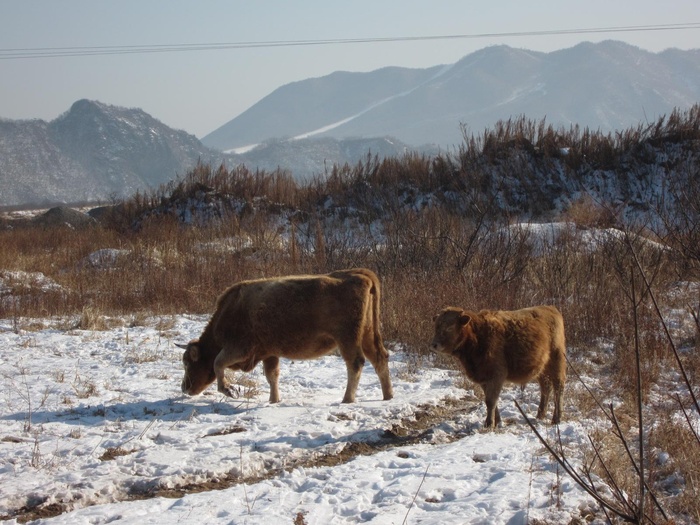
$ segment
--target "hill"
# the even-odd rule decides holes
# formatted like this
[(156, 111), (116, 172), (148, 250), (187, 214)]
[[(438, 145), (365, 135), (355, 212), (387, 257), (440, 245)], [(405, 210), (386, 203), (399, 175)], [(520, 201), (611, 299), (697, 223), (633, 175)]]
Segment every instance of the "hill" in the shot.
[(65, 113), (52, 122), (0, 120), (0, 183), (3, 188), (0, 205), (10, 205), (91, 201), (127, 196), (146, 188), (154, 188), (169, 181), (194, 166), (200, 157), (214, 162), (223, 159), (221, 155), (204, 147), (193, 135), (171, 129), (141, 110), (120, 108), (94, 101), (79, 100)]
[(317, 136), (334, 138), (392, 136), (412, 146), (432, 144), (448, 147), (462, 143), (462, 126), (477, 134), (499, 121), (522, 116), (537, 120), (544, 118), (556, 126), (577, 125), (606, 133), (655, 120), (676, 108), (687, 109), (700, 100), (700, 50), (682, 51), (674, 49), (655, 54), (617, 41), (606, 41), (598, 44), (586, 43), (548, 54), (503, 46), (489, 47), (473, 53), (453, 64), (420, 69), (386, 68), (364, 73), (339, 72), (282, 86), (243, 113), (202, 139), (205, 145), (222, 150), (230, 150), (256, 144), (271, 137)]
[(40, 120), (24, 121), (0, 120), (0, 206), (42, 205), (108, 201), (128, 197), (136, 193), (155, 189), (185, 174), (199, 163), (236, 165), (245, 164), (252, 170), (259, 169), (273, 171), (279, 168), (301, 180), (324, 173), (332, 165), (353, 164), (371, 152), (382, 157), (400, 155), (409, 149), (405, 144), (383, 138), (357, 139), (310, 138), (291, 141), (270, 141), (242, 154), (226, 154), (206, 147), (194, 136), (182, 131), (172, 129), (140, 109), (118, 107), (95, 101), (79, 100), (64, 114), (49, 123)]

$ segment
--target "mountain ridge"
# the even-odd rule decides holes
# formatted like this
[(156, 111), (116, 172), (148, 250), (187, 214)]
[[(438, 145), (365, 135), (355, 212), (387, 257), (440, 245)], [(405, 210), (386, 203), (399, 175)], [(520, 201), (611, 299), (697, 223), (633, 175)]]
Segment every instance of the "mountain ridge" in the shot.
[[(341, 139), (349, 137), (392, 136), (413, 147), (428, 144), (449, 148), (462, 142), (462, 126), (476, 134), (500, 121), (523, 115), (534, 120), (545, 119), (558, 126), (577, 125), (608, 133), (627, 128), (671, 112), (674, 108), (687, 109), (700, 99), (700, 50), (668, 50), (655, 54), (613, 39), (596, 44), (585, 42), (572, 47), (547, 53), (496, 45), (477, 50), (452, 64), (433, 66), (425, 69), (385, 68), (365, 73), (338, 72), (281, 86), (241, 114), (201, 139), (204, 144), (222, 150), (231, 150), (257, 143), (262, 139), (294, 137), (322, 130), (314, 135)], [(339, 86), (339, 79), (365, 95), (345, 105), (346, 84)], [(384, 79), (385, 89), (381, 94), (362, 87), (374, 85), (379, 77)], [(336, 103), (332, 116), (323, 108), (328, 99)]]
[[(275, 130), (272, 134), (239, 133), (236, 137), (237, 145), (232, 147), (226, 147), (229, 137), (223, 129), (221, 138), (218, 136), (223, 127), (216, 130), (206, 136), (208, 146), (225, 151), (248, 146), (272, 139), (289, 138), (308, 133), (346, 118), (351, 114), (358, 113), (380, 100), (393, 94), (397, 86), (411, 86), (420, 81), (439, 65), (425, 70), (414, 70), (396, 67), (387, 67), (375, 70), (375, 76), (369, 85), (355, 86), (356, 73), (337, 71), (323, 77), (308, 79), (287, 84), (273, 91), (256, 104), (237, 117), (243, 130), (250, 130), (263, 124)], [(325, 89), (328, 82), (338, 90), (329, 96), (325, 96), (320, 92)], [(279, 115), (283, 113), (287, 115), (287, 119), (291, 124), (280, 126)], [(304, 130), (292, 123), (303, 118), (308, 125)], [(262, 102), (266, 107), (265, 112), (261, 113), (256, 109)], [(345, 103), (341, 109), (338, 105), (338, 97), (342, 97)], [(291, 98), (298, 102), (290, 106), (284, 101)], [(314, 111), (308, 114), (307, 105), (313, 105)]]
[(400, 155), (408, 149), (400, 142), (382, 138), (337, 140), (329, 137), (289, 141), (267, 141), (245, 154), (228, 154), (208, 148), (187, 132), (170, 128), (142, 110), (114, 106), (97, 101), (82, 99), (74, 103), (69, 110), (50, 122), (39, 120), (19, 121), (0, 119), (0, 206), (40, 206), (71, 203), (96, 203), (117, 200), (154, 189), (184, 175), (199, 163), (235, 166), (243, 163), (252, 170), (285, 170), (301, 180), (322, 174), (334, 164), (355, 163), (370, 151), (380, 157)]
[(83, 99), (74, 103), (69, 110), (50, 122), (38, 120), (14, 121), (4, 119), (0, 121), (0, 176), (3, 188), (0, 198), (0, 205), (90, 201), (104, 200), (112, 196), (124, 196), (167, 182), (189, 167), (189, 160), (204, 155), (210, 156), (212, 161), (223, 158), (221, 154), (205, 148), (193, 135), (171, 129), (141, 110), (129, 110), (95, 101)]

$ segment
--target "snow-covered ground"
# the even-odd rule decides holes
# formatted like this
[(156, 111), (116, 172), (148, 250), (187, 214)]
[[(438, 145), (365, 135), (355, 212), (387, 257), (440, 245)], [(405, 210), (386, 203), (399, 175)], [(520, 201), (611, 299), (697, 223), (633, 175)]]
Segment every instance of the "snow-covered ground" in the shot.
[[(268, 388), (261, 371), (236, 376), (242, 397), (236, 400), (225, 399), (211, 387), (202, 396), (190, 398), (180, 394), (181, 350), (173, 345), (198, 336), (207, 318), (178, 316), (100, 331), (71, 329), (68, 322), (16, 332), (17, 322), (0, 322), (0, 516), (14, 516), (8, 523), (20, 522), (21, 509), (36, 507), (67, 509), (62, 514), (37, 521), (50, 524), (237, 523), (244, 524), (449, 523), (524, 524), (537, 519), (564, 524), (594, 508), (586, 494), (561, 473), (514, 408), (516, 398), (534, 415), (539, 394), (534, 384), (523, 391), (509, 386), (500, 399), (505, 426), (494, 432), (483, 431), (484, 406), (464, 385), (459, 373), (432, 366), (426, 359), (421, 366), (403, 352), (391, 352), (395, 399), (382, 402), (380, 385), (370, 364), (364, 370), (356, 404), (340, 404), (346, 379), (345, 364), (336, 355), (313, 361), (283, 361), (280, 382), (282, 403), (268, 405)], [(586, 428), (571, 418), (560, 426), (563, 442), (574, 451), (585, 442)], [(168, 489), (206, 484), (214, 490), (147, 497)], [(553, 427), (539, 422), (540, 430), (553, 437)], [(347, 459), (331, 461), (345, 450)]]

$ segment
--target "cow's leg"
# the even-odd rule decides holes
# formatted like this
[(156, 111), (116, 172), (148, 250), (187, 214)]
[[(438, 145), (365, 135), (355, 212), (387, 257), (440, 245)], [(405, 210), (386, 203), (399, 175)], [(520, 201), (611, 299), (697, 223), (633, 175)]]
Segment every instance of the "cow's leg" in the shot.
[(217, 390), (228, 397), (234, 397), (229, 384), (225, 376), (225, 372), (227, 368), (231, 368), (235, 365), (245, 360), (245, 352), (229, 346), (222, 349), (214, 360), (213, 368), (216, 375), (217, 385)]
[(545, 417), (547, 409), (549, 402), (550, 394), (552, 387), (552, 383), (550, 379), (546, 374), (542, 374), (538, 379), (540, 387), (540, 401), (536, 418), (541, 419)]
[(393, 389), (388, 364), (388, 360), (389, 356), (381, 341), (381, 337), (373, 332), (368, 330), (363, 340), (363, 352), (365, 356), (370, 362), (375, 370), (379, 379), (382, 390), (384, 400), (389, 400), (393, 398)]
[(341, 346), (341, 354), (345, 361), (348, 375), (346, 391), (342, 401), (344, 403), (351, 403), (355, 401), (355, 396), (361, 375), (365, 362), (361, 349), (357, 347), (350, 351), (346, 350)]
[(279, 358), (275, 356), (263, 359), (263, 364), (264, 372), (270, 388), (270, 394), (269, 403), (277, 403), (280, 399), (278, 383), (279, 373), (280, 375)]
[(497, 402), (503, 385), (503, 381), (495, 380), (481, 385), (484, 392), (487, 412), (487, 416), (485, 422), (485, 427), (490, 429), (500, 424), (501, 420), (499, 411), (497, 406)]
[(552, 424), (559, 424), (560, 420), (561, 420), (564, 383), (561, 378), (558, 377), (554, 379), (554, 410), (552, 420)]
[[(565, 348), (553, 348), (550, 360), (545, 371), (546, 373), (550, 388), (553, 388), (554, 394), (554, 407), (552, 421), (553, 424), (557, 424), (560, 422), (562, 413), (562, 405), (564, 385), (566, 380), (566, 367)], [(542, 413), (543, 418), (546, 413)], [(540, 416), (538, 411), (538, 418)]]

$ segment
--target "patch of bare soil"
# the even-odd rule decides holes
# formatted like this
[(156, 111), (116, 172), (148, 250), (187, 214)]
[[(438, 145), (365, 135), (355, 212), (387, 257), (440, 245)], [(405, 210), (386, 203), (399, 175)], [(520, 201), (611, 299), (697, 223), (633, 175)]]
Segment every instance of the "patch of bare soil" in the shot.
[(40, 519), (46, 519), (54, 517), (63, 513), (67, 510), (65, 505), (56, 503), (38, 507), (28, 507), (26, 506), (19, 509), (12, 515), (4, 516), (0, 516), (1, 521), (16, 518), (19, 523), (25, 523)]
[(104, 453), (98, 458), (102, 461), (110, 461), (115, 459), (119, 457), (128, 455), (134, 452), (134, 450), (127, 450), (120, 447), (111, 447), (106, 449)]

